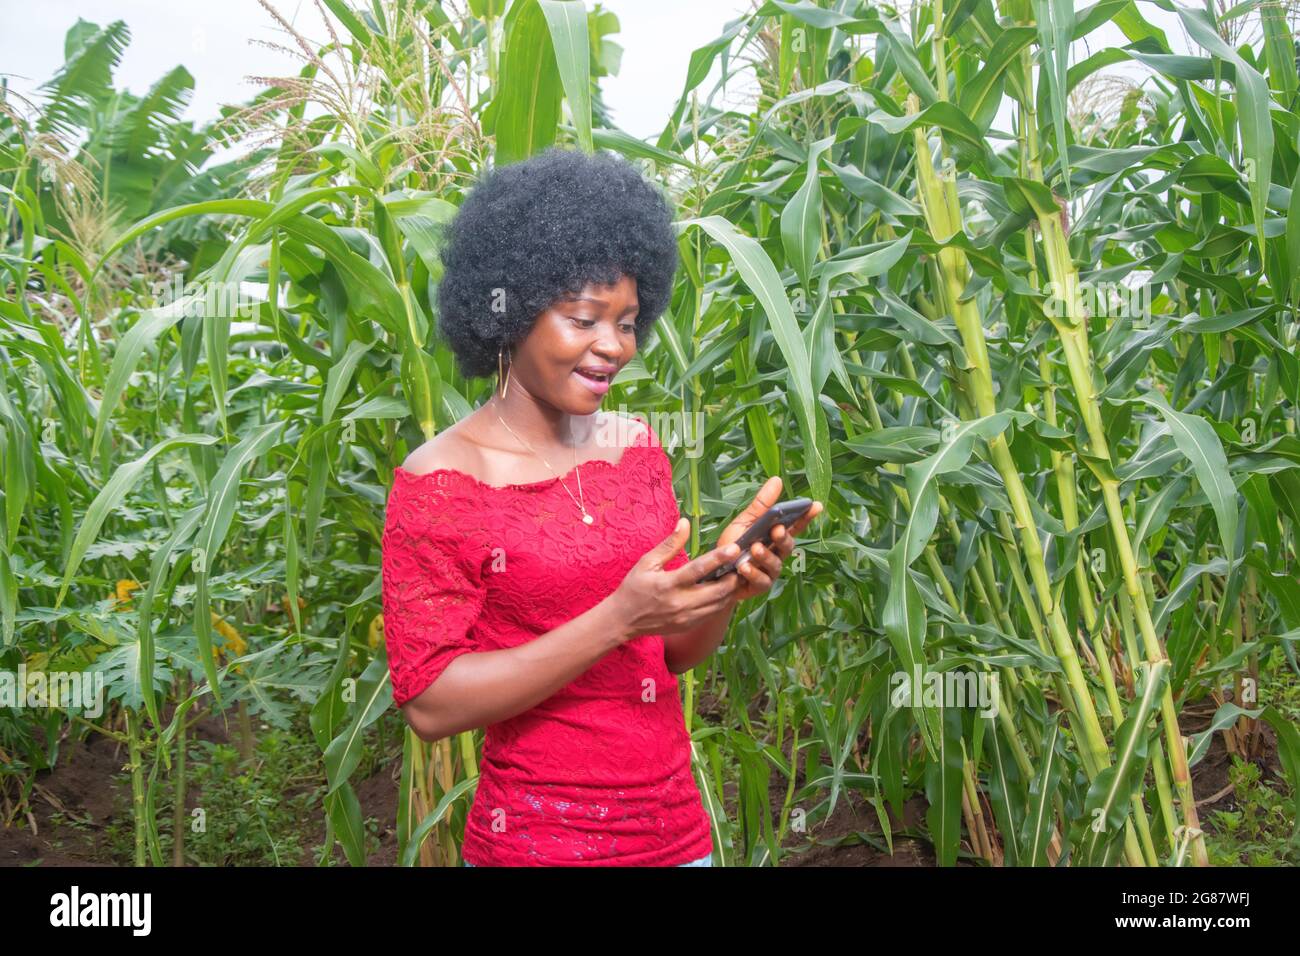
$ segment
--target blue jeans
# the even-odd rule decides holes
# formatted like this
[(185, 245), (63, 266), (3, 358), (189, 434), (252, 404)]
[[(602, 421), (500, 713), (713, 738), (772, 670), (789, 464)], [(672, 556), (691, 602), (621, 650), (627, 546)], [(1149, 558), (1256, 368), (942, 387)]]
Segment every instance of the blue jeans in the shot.
[[(700, 858), (701, 859), (678, 865), (684, 867), (712, 867), (712, 853)], [(464, 867), (471, 867), (474, 865), (464, 860), (462, 862)]]

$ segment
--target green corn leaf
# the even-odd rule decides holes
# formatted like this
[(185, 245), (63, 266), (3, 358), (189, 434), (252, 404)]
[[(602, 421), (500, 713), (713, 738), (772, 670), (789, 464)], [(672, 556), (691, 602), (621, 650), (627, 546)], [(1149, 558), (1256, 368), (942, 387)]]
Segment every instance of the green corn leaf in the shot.
[(588, 31), (587, 12), (583, 0), (539, 0), (549, 28), (551, 41), (561, 80), (576, 130), (579, 145), (587, 153), (593, 152), (591, 107), (590, 46)]
[(1207, 420), (1174, 410), (1160, 394), (1152, 392), (1136, 399), (1157, 408), (1169, 427), (1178, 448), (1191, 463), (1204, 493), (1209, 499), (1217, 519), (1224, 554), (1231, 560), (1235, 560), (1238, 514), (1237, 491), (1232, 479), (1221, 441)]
[(217, 437), (195, 434), (175, 436), (158, 442), (140, 456), (124, 463), (118, 467), (90, 504), (77, 532), (55, 601), (56, 608), (61, 605), (82, 558), (107, 519), (131, 490), (154, 458), (176, 447), (188, 445), (210, 445), (217, 441)]

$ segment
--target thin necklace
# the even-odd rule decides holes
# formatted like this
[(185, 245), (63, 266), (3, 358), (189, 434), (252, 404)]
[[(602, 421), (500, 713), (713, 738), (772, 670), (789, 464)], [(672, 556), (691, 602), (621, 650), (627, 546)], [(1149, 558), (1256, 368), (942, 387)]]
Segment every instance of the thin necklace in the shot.
[(594, 517), (585, 510), (585, 499), (582, 494), (581, 477), (577, 464), (576, 453), (576, 444), (572, 445), (574, 452), (574, 471), (578, 479), (579, 499), (574, 497), (554, 468), (527, 442), (515, 433), (500, 415), (496, 408), (495, 400), (493, 406), (498, 419), (514, 437), (540, 458), (553, 473), (566, 492), (578, 507), (582, 515), (582, 522), (590, 527), (594, 522)]

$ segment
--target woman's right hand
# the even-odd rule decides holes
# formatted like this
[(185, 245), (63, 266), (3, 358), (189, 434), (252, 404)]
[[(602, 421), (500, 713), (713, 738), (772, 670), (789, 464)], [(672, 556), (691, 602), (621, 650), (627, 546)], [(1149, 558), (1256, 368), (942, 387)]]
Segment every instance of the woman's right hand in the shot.
[(714, 549), (669, 572), (662, 568), (685, 544), (690, 534), (690, 520), (682, 517), (671, 535), (642, 556), (632, 568), (610, 598), (618, 612), (627, 639), (646, 634), (668, 634), (688, 631), (735, 603), (734, 596), (744, 584), (738, 573), (727, 574), (715, 582), (698, 584), (699, 579), (717, 567), (736, 557), (741, 549), (734, 543)]

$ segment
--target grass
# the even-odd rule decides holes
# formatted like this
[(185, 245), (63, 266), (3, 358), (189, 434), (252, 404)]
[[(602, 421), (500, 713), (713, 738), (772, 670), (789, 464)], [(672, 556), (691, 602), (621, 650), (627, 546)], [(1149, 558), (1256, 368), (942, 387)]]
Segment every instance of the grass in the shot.
[[(190, 828), (185, 837), (186, 865), (213, 867), (313, 865), (322, 853), (323, 758), (309, 731), (306, 709), (299, 709), (289, 731), (264, 727), (258, 736), (251, 763), (243, 760), (237, 745), (205, 739), (189, 743), (187, 760), (190, 791), (188, 822), (201, 821), (201, 829)], [(119, 801), (120, 811), (106, 828), (105, 838), (111, 860), (119, 865), (129, 865), (133, 854), (132, 818), (124, 801)], [(173, 845), (171, 788), (167, 788), (157, 810), (160, 841), (169, 860)], [(373, 739), (367, 746), (365, 765), (360, 772), (363, 777), (381, 764)], [(375, 818), (367, 818), (367, 853), (376, 852), (380, 841)], [(129, 792), (129, 775), (118, 776), (124, 792)], [(338, 863), (338, 855), (331, 855), (326, 864)]]
[(1236, 755), (1231, 755), (1230, 777), (1236, 810), (1214, 810), (1208, 815), (1207, 824), (1212, 833), (1207, 841), (1213, 866), (1300, 866), (1300, 841), (1294, 838), (1296, 821), (1293, 796), (1262, 783), (1262, 770), (1256, 763), (1244, 761)]

